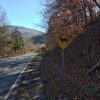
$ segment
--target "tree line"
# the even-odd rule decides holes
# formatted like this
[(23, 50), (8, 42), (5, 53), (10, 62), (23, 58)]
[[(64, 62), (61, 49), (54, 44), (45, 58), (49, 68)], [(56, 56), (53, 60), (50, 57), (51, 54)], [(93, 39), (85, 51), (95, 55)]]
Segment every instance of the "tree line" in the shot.
[(27, 39), (23, 37), (21, 32), (19, 31), (17, 27), (13, 28), (12, 29), (8, 23), (6, 12), (3, 10), (4, 9), (0, 7), (0, 56), (8, 56), (12, 55), (10, 56), (14, 55), (23, 54), (26, 52), (30, 51), (32, 46), (31, 40), (29, 39)]

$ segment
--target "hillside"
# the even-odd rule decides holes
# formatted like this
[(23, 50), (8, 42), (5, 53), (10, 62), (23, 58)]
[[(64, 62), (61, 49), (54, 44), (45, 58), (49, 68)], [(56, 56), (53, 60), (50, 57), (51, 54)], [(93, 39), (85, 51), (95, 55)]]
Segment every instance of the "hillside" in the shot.
[[(65, 93), (65, 98), (67, 99), (59, 99), (62, 100), (100, 100), (100, 23), (98, 23), (94, 25), (91, 25), (87, 28), (85, 32), (79, 35), (67, 49), (66, 47), (65, 54), (65, 70), (64, 68), (65, 74), (65, 81), (64, 79), (65, 87), (64, 85)], [(50, 51), (44, 56), (44, 60), (42, 61), (41, 66), (45, 71), (44, 72), (43, 79), (46, 84), (44, 91), (46, 91), (47, 96), (47, 100), (58, 100), (58, 99), (60, 95), (60, 84), (61, 62), (61, 50), (58, 46), (51, 51)], [(98, 66), (99, 67), (92, 71), (90, 71), (90, 69), (98, 65)]]
[(45, 34), (44, 33), (37, 30), (24, 27), (16, 26), (8, 26), (10, 31), (15, 28), (16, 28), (21, 32), (24, 37), (31, 37), (41, 35)]
[(34, 44), (42, 44), (46, 43), (46, 34), (42, 34), (44, 35), (33, 36), (32, 39)]

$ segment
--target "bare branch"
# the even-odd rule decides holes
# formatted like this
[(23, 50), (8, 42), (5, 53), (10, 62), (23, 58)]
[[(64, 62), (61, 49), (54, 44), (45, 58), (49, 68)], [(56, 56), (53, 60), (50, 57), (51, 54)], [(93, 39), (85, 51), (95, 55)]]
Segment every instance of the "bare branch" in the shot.
[(96, 1), (98, 0), (93, 0), (98, 8), (100, 9), (100, 4)]
[(99, 68), (100, 68), (100, 60), (95, 64), (97, 65), (95, 65), (90, 69), (88, 69), (90, 70), (86, 73), (89, 74), (95, 71)]

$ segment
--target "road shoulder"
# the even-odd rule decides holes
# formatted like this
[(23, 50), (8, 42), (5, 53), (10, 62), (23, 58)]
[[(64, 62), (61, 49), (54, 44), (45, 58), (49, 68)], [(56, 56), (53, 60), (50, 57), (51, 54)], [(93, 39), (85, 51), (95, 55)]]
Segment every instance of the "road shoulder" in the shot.
[(44, 100), (45, 97), (43, 91), (43, 87), (44, 85), (42, 81), (42, 76), (41, 78), (42, 75), (40, 65), (42, 58), (39, 56), (38, 56), (31, 62), (32, 63), (27, 66), (30, 66), (26, 68), (25, 72), (24, 72), (22, 77), (20, 81), (20, 83), (17, 90), (18, 90), (18, 96), (17, 96), (19, 100), (27, 99), (28, 100)]

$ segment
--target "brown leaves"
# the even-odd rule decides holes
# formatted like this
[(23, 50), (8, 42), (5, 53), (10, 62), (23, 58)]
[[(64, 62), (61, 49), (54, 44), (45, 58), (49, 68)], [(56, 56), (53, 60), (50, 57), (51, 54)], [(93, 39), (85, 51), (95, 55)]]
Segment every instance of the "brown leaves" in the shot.
[[(100, 46), (98, 43), (99, 36), (100, 32), (96, 31), (92, 32), (92, 30), (99, 30), (100, 24), (98, 24), (98, 25), (90, 27), (86, 32), (86, 33), (81, 34), (65, 51), (65, 58), (64, 77), (65, 77), (64, 81), (65, 85), (64, 84), (65, 94), (68, 98), (68, 100), (75, 100), (76, 97), (76, 100), (99, 100), (100, 94), (99, 90), (100, 84), (100, 69), (99, 69), (91, 75), (87, 75), (87, 71), (94, 65), (95, 65), (100, 57), (98, 57), (98, 53)], [(61, 51), (60, 49), (56, 47), (55, 49), (50, 52), (48, 56), (46, 56), (44, 60), (45, 66), (44, 66), (46, 71), (48, 75), (47, 79), (50, 80), (46, 86), (45, 89), (49, 99), (47, 100), (60, 100), (55, 98), (57, 95), (57, 98), (60, 94), (59, 89), (60, 91), (60, 85), (61, 65)], [(60, 99), (61, 100), (63, 100), (64, 99)], [(49, 59), (46, 59), (47, 58)], [(94, 87), (91, 87), (92, 86)], [(92, 94), (94, 95), (91, 95)]]

